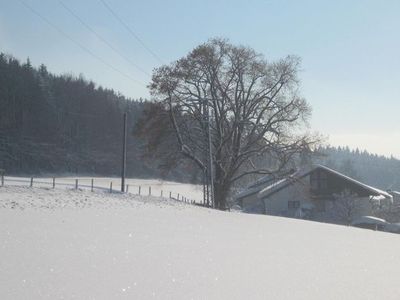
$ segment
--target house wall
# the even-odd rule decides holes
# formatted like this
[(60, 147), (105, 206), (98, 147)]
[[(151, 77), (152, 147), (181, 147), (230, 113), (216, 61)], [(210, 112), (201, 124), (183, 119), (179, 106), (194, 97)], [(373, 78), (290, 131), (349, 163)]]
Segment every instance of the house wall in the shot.
[(296, 210), (298, 209), (288, 209), (288, 200), (296, 201), (300, 201), (300, 206), (306, 206), (311, 204), (309, 192), (309, 177), (307, 176), (297, 183), (287, 187), (276, 193), (266, 199), (261, 199), (258, 197), (258, 193), (247, 196), (241, 199), (241, 204), (243, 211), (249, 213), (266, 214), (288, 216), (295, 216)]
[(258, 193), (254, 193), (254, 194), (244, 197), (241, 200), (241, 206), (243, 211), (247, 213), (263, 214), (265, 213), (265, 209), (264, 202), (260, 199), (257, 197)]
[(289, 186), (288, 186), (266, 198), (262, 199), (264, 203), (266, 210), (266, 214), (284, 216), (288, 216), (295, 217), (297, 211), (299, 210), (295, 208), (289, 209), (289, 201), (299, 201), (301, 207), (309, 207), (313, 204), (310, 198), (309, 176), (307, 176)]

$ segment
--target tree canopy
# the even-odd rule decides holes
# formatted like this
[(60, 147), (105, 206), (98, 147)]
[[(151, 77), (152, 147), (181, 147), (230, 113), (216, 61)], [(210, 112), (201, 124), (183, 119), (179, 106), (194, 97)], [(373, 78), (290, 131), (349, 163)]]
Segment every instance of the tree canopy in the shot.
[[(169, 144), (173, 138), (176, 146), (169, 149), (175, 156), (191, 160), (201, 169), (213, 175), (215, 187), (214, 195), (216, 207), (224, 209), (229, 190), (233, 183), (246, 175), (255, 174), (273, 174), (284, 168), (293, 156), (304, 148), (312, 146), (315, 141), (303, 130), (307, 125), (311, 110), (305, 99), (299, 94), (299, 83), (298, 72), (300, 65), (300, 59), (292, 55), (276, 61), (270, 62), (249, 47), (234, 45), (223, 39), (213, 39), (192, 50), (188, 55), (169, 65), (162, 66), (154, 71), (150, 87), (151, 93), (164, 116), (168, 115), (171, 136), (168, 140)], [(146, 132), (150, 133), (158, 127), (159, 122), (149, 122)], [(212, 166), (207, 161), (210, 150), (212, 155)], [(207, 145), (208, 138), (211, 142), (211, 149)]]

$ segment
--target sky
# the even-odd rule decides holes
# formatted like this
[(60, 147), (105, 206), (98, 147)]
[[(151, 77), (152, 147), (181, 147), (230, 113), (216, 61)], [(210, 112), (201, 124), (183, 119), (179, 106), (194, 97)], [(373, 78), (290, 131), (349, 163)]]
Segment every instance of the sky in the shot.
[[(111, 88), (131, 98), (149, 97), (147, 86), (153, 69), (182, 57), (195, 47), (213, 37), (227, 38), (233, 43), (251, 47), (271, 61), (293, 54), (301, 57), (301, 92), (313, 109), (309, 130), (316, 131), (327, 137), (330, 144), (365, 149), (371, 152), (400, 158), (400, 0), (354, 0), (350, 1), (306, 0), (237, 1), (233, 0), (175, 1), (153, 1), (103, 0), (114, 13), (126, 24), (127, 28), (120, 23), (100, 0), (0, 0), (0, 52), (6, 52), (24, 61), (28, 56), (35, 67), (44, 63), (52, 73), (81, 74), (100, 85)], [(71, 11), (91, 28), (86, 27), (72, 15)]]

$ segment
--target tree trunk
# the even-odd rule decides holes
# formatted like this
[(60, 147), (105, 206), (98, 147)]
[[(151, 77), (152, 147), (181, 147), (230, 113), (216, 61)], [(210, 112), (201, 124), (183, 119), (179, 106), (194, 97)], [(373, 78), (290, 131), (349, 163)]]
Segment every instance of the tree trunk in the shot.
[(230, 186), (225, 183), (222, 183), (218, 181), (215, 182), (214, 190), (214, 194), (215, 208), (222, 210), (226, 210), (228, 208), (227, 203), (227, 199), (228, 195), (229, 187)]

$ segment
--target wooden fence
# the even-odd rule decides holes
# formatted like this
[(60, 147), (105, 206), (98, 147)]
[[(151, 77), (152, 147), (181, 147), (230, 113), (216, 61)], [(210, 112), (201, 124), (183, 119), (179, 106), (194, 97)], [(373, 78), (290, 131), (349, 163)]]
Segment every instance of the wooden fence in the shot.
[[(35, 187), (45, 187), (53, 189), (60, 187), (68, 188), (76, 190), (85, 189), (90, 190), (92, 193), (96, 190), (102, 190), (111, 193), (121, 193), (145, 196), (149, 196), (172, 199), (178, 201), (195, 205), (196, 201), (179, 193), (171, 191), (165, 191), (161, 189), (155, 193), (151, 185), (141, 186), (143, 185), (125, 184), (125, 192), (121, 192), (113, 187), (113, 181), (110, 181), (108, 188), (104, 184), (104, 179), (101, 179), (103, 186), (97, 185), (94, 178), (79, 179), (79, 178), (74, 179), (70, 178), (58, 178), (54, 177), (50, 178), (41, 178), (37, 177), (23, 178), (19, 178), (15, 177), (11, 178), (7, 178), (4, 174), (0, 174), (1, 180), (1, 187), (7, 186), (28, 186), (32, 188)], [(89, 184), (85, 183), (89, 180)], [(148, 188), (144, 190), (145, 186)]]

